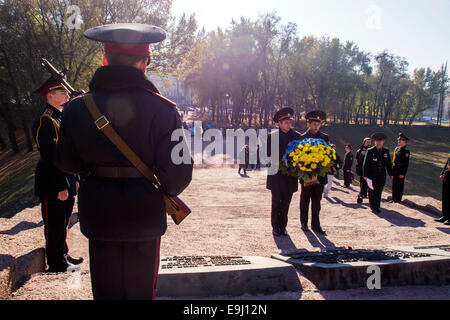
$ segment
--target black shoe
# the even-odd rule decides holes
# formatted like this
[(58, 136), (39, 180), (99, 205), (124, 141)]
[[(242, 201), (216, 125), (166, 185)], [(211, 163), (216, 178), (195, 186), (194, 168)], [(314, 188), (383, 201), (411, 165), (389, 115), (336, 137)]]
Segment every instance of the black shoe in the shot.
[(450, 225), (450, 220), (448, 220), (443, 224), (446, 225)]
[(443, 216), (444, 217), (438, 218), (440, 219), (435, 219), (436, 222), (440, 222), (444, 223), (449, 220), (447, 218)]
[(70, 257), (72, 256), (67, 255), (66, 258), (68, 262), (74, 265), (78, 265), (82, 263), (85, 260), (81, 257), (77, 258)]
[(283, 236), (288, 236), (288, 233), (286, 229), (284, 229), (279, 233)]
[(301, 226), (301, 230), (305, 231), (309, 231), (309, 229), (307, 225), (303, 224)]
[(359, 204), (363, 203), (363, 199), (359, 196), (358, 195), (357, 202)]
[(273, 235), (277, 237), (280, 236), (281, 236), (281, 234), (278, 230), (274, 229), (273, 228), (272, 233)]
[(318, 228), (312, 228), (312, 230), (318, 233), (320, 233), (326, 235), (326, 232), (320, 227), (316, 227)]
[(376, 211), (376, 213), (381, 213), (381, 212), (380, 208), (378, 208), (374, 211)]
[(68, 269), (69, 265), (66, 263), (63, 264), (55, 266), (49, 266), (49, 267), (46, 271), (46, 272), (51, 273), (64, 273), (68, 271)]

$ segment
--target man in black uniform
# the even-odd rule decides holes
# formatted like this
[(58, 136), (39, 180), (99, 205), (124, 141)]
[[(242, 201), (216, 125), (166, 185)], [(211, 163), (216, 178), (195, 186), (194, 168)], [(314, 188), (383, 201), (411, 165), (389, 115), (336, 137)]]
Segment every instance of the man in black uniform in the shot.
[(399, 133), (398, 142), (398, 147), (395, 148), (393, 158), (393, 170), (392, 193), (392, 202), (400, 203), (402, 200), (405, 178), (408, 168), (410, 156), (410, 151), (406, 147), (408, 139), (403, 133)]
[(371, 138), (366, 137), (363, 141), (363, 143), (359, 149), (357, 150), (356, 157), (356, 172), (359, 176), (360, 186), (360, 191), (357, 199), (357, 203), (361, 203), (363, 202), (363, 198), (367, 198), (367, 194), (368, 190), (367, 182), (363, 177), (363, 166), (365, 155), (372, 142)]
[[(271, 208), (271, 222), (274, 236), (287, 235), (286, 227), (288, 222), (288, 212), (293, 193), (295, 193), (298, 189), (298, 178), (284, 175), (279, 170), (276, 174), (267, 176), (267, 189), (271, 190), (272, 197)], [(279, 160), (280, 162), (289, 143), (294, 140), (299, 140), (300, 134), (292, 128), (292, 122), (294, 111), (292, 108), (283, 108), (276, 113), (273, 119), (279, 126), (279, 130), (271, 133), (268, 138), (267, 148), (269, 158), (271, 155), (271, 146), (275, 139), (279, 139)]]
[(352, 148), (350, 144), (346, 144), (345, 149), (346, 153), (345, 153), (343, 169), (344, 175), (344, 185), (347, 189), (348, 188), (352, 182), (352, 171), (353, 159)]
[(48, 267), (48, 272), (65, 272), (69, 266), (69, 263), (78, 264), (82, 262), (83, 258), (73, 258), (68, 255), (68, 247), (66, 241), (67, 228), (74, 204), (77, 186), (77, 182), (74, 176), (62, 172), (53, 165), (52, 155), (57, 143), (59, 134), (59, 128), (61, 120), (61, 113), (63, 106), (69, 99), (68, 92), (62, 87), (61, 83), (50, 77), (48, 80), (33, 92), (42, 95), (46, 101), (46, 105), (40, 117), (33, 122), (32, 132), (40, 154), (40, 158), (37, 165), (35, 175), (35, 194), (40, 197), (46, 244), (46, 254)]
[[(161, 29), (150, 25), (125, 23), (101, 26), (85, 31), (84, 36), (104, 43), (103, 67), (97, 69), (89, 85), (93, 100), (103, 115), (95, 122), (81, 97), (73, 100), (67, 105), (63, 113), (60, 138), (55, 154), (56, 163), (63, 171), (81, 174), (86, 177), (79, 189), (79, 216), (81, 231), (89, 240), (90, 267), (92, 288), (94, 299), (154, 299), (159, 262), (160, 239), (167, 229), (167, 219), (165, 203), (161, 192), (134, 167), (101, 130), (105, 126), (111, 126), (125, 142), (157, 176), (166, 193), (170, 196), (177, 196), (188, 186), (192, 178), (192, 158), (187, 154), (189, 161), (175, 164), (171, 156), (172, 149), (180, 142), (170, 140), (174, 130), (183, 128), (175, 103), (163, 97), (145, 75), (147, 66), (150, 61), (150, 44), (164, 40), (167, 34)], [(183, 150), (189, 150), (183, 139)]]
[[(372, 212), (377, 213), (381, 212), (380, 209), (380, 205), (382, 194), (386, 179), (386, 170), (392, 180), (392, 174), (393, 174), (391, 158), (390, 157), (389, 150), (383, 147), (386, 135), (382, 133), (374, 133), (371, 138), (375, 141), (375, 146), (368, 149), (364, 160), (363, 171), (364, 180), (365, 178), (368, 183), (369, 189), (369, 202)], [(369, 188), (372, 183), (373, 189)]]
[[(319, 184), (312, 184), (306, 187), (302, 178), (300, 181), (301, 186), (300, 207), (300, 218), (302, 231), (308, 231), (308, 215), (309, 205), (311, 201), (311, 209), (312, 215), (311, 228), (315, 231), (319, 233), (325, 234), (325, 231), (321, 227), (319, 217), (321, 206), (320, 204), (322, 197), (324, 185), (327, 184), (327, 177), (318, 176)], [(323, 123), (326, 119), (326, 113), (319, 110), (315, 110), (306, 114), (307, 125), (309, 129), (301, 135), (300, 140), (311, 138), (322, 139), (328, 143), (329, 139), (328, 135), (321, 132), (320, 129)]]
[(437, 222), (442, 222), (447, 225), (450, 225), (450, 203), (449, 205), (450, 199), (450, 153), (449, 153), (447, 161), (441, 173), (440, 178), (443, 183), (442, 188), (442, 215), (444, 215), (440, 218), (435, 220)]

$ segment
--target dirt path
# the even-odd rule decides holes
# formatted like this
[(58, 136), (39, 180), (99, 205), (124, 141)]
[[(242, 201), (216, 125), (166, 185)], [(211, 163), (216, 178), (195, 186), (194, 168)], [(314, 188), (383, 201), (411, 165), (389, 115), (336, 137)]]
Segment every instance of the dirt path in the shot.
[[(435, 223), (431, 214), (398, 204), (382, 203), (382, 213), (375, 215), (369, 210), (367, 203), (360, 205), (356, 204), (356, 187), (343, 189), (339, 180), (333, 187), (328, 199), (322, 199), (321, 225), (327, 232), (327, 236), (301, 231), (299, 224), (299, 191), (294, 195), (290, 209), (288, 231), (290, 236), (274, 239), (271, 232), (270, 219), (270, 193), (265, 187), (266, 175), (264, 171), (249, 171), (249, 177), (240, 177), (234, 168), (217, 168), (213, 169), (194, 169), (194, 180), (181, 197), (193, 210), (192, 215), (178, 227), (170, 221), (168, 230), (162, 241), (161, 255), (252, 255), (269, 256), (282, 250), (295, 248), (318, 249), (342, 247), (365, 248), (382, 248), (393, 245), (450, 244), (450, 227)], [(305, 278), (301, 277), (302, 291), (297, 293), (282, 293), (270, 296), (258, 297), (244, 296), (238, 298), (291, 299), (450, 299), (450, 286), (442, 286), (390, 287), (374, 292), (367, 289), (360, 289), (329, 291), (319, 291)], [(81, 272), (70, 274), (36, 274), (14, 293), (13, 299), (92, 299), (89, 275), (88, 261), (81, 265)], [(88, 243), (76, 224), (69, 232), (69, 247), (73, 256), (82, 256), (88, 260)], [(32, 210), (39, 215), (39, 207)], [(433, 205), (440, 208), (437, 200)]]

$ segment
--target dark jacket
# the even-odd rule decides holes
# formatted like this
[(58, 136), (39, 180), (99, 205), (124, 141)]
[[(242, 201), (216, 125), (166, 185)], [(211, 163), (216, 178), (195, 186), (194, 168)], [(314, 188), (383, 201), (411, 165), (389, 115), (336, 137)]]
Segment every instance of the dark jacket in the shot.
[[(55, 154), (57, 166), (67, 172), (83, 174), (87, 176), (79, 191), (79, 214), (81, 230), (89, 239), (112, 241), (146, 241), (163, 235), (166, 230), (166, 212), (162, 194), (151, 182), (144, 178), (108, 178), (89, 176), (90, 169), (96, 166), (119, 167), (134, 167), (102, 132), (98, 130), (82, 98), (76, 98), (67, 105), (63, 113), (60, 138)], [(174, 103), (161, 96), (153, 85), (140, 70), (126, 66), (107, 66), (98, 69), (90, 83), (90, 89), (95, 102), (102, 113), (110, 122), (112, 126), (129, 146), (155, 173), (169, 195), (178, 195), (188, 186), (192, 178), (192, 158), (189, 164), (174, 164), (171, 159), (171, 151), (178, 141), (171, 141), (172, 132), (182, 127), (181, 121)]]
[(446, 174), (448, 171), (449, 173), (450, 167), (450, 155), (449, 158), (448, 158), (446, 163), (441, 173), (442, 176)]
[(356, 172), (359, 176), (362, 176), (363, 172), (363, 166), (365, 155), (367, 151), (370, 146), (367, 146), (361, 145), (361, 147), (357, 150), (355, 158), (356, 162), (355, 166)]
[[(329, 137), (327, 134), (323, 133), (319, 130), (316, 134), (313, 134), (309, 129), (302, 134), (301, 133), (300, 140), (301, 140), (309, 138), (320, 139), (318, 138), (322, 139), (328, 143), (329, 143)], [(319, 182), (323, 185), (327, 184), (328, 181), (326, 175), (325, 177), (319, 176), (318, 177)], [(304, 184), (303, 183), (303, 180), (301, 178), (300, 183)], [(337, 159), (338, 157), (336, 153)]]
[[(274, 175), (268, 175), (267, 180), (266, 187), (270, 190), (275, 192), (292, 193), (298, 191), (298, 178), (284, 175), (279, 171)], [(271, 155), (271, 148), (272, 140), (279, 137), (279, 160), (280, 162), (286, 150), (288, 145), (291, 141), (300, 139), (300, 134), (292, 129), (285, 134), (282, 130), (278, 130), (270, 133), (268, 137), (267, 147), (267, 151), (269, 158)]]
[(373, 180), (385, 181), (386, 177), (386, 170), (390, 177), (393, 173), (391, 158), (390, 157), (389, 150), (383, 147), (379, 150), (374, 146), (369, 148), (366, 154), (364, 162), (363, 171), (363, 176)]
[(351, 152), (347, 152), (345, 155), (344, 159), (344, 163), (343, 168), (344, 172), (352, 169), (353, 161), (353, 154)]
[(393, 163), (393, 175), (396, 176), (402, 175), (406, 175), (408, 169), (410, 156), (410, 151), (404, 147), (398, 147), (394, 150)]
[(32, 126), (32, 133), (40, 154), (40, 158), (36, 167), (35, 176), (35, 195), (41, 197), (56, 198), (60, 191), (68, 190), (70, 196), (76, 196), (76, 186), (75, 188), (76, 178), (72, 175), (66, 174), (54, 166), (52, 156), (59, 137), (59, 129), (61, 121), (61, 112), (56, 108), (47, 104), (40, 117), (35, 120)]

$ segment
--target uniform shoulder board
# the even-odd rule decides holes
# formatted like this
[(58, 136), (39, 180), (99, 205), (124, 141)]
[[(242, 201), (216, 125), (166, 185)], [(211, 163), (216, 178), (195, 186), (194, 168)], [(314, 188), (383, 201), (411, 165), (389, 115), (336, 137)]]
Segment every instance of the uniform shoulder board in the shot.
[(52, 110), (48, 108), (46, 108), (43, 114), (42, 115), (42, 116), (47, 117), (51, 117), (53, 113), (53, 110)]
[(146, 90), (146, 91), (158, 97), (164, 101), (169, 103), (172, 106), (176, 107), (177, 104), (169, 99), (165, 97), (160, 94), (153, 91), (149, 89)]

